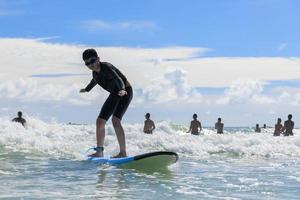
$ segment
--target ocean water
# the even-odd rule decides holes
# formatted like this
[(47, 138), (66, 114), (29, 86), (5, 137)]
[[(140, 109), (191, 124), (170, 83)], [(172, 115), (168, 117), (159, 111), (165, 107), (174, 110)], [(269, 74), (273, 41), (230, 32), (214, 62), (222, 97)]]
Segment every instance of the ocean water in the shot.
[[(70, 125), (52, 122), (48, 124), (36, 118), (28, 118), (27, 128), (23, 128), (20, 124), (11, 122), (3, 117), (0, 121), (0, 199), (161, 199), (270, 199), (300, 199), (300, 130), (295, 130), (295, 137), (272, 137), (272, 129), (263, 130), (263, 133), (254, 133), (252, 128), (227, 128), (224, 135), (216, 135), (213, 129), (205, 128), (202, 135), (196, 136), (185, 133), (187, 127), (166, 122), (157, 123), (157, 129), (153, 135), (146, 135), (142, 133), (143, 124), (124, 124), (127, 141), (128, 154), (133, 155), (154, 151), (164, 150), (177, 152), (179, 156), (178, 162), (170, 166), (167, 170), (146, 172), (105, 165), (96, 165), (85, 160), (85, 150), (95, 145), (95, 125)], [(112, 126), (108, 124), (105, 145), (105, 153), (111, 155), (118, 153), (118, 144)]]

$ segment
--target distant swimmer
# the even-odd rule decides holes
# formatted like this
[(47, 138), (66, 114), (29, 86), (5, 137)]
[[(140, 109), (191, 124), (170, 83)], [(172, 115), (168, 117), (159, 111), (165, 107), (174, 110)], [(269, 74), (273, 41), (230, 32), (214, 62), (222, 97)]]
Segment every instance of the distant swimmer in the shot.
[(290, 119), (292, 119), (292, 115), (290, 113), (288, 116), (288, 121), (287, 119), (284, 123), (283, 132), (284, 130), (284, 136), (291, 136), (289, 135), (293, 136), (294, 122)]
[(187, 133), (191, 132), (191, 134), (195, 135), (199, 135), (199, 128), (201, 133), (202, 129), (201, 122), (197, 120), (197, 114), (193, 114), (193, 120), (191, 122), (189, 130), (188, 129)]
[(265, 130), (267, 128), (266, 124), (264, 124), (263, 127)]
[(11, 120), (14, 122), (16, 122), (21, 123), (25, 128), (26, 121), (23, 117), (22, 119), (22, 113), (20, 110), (18, 113), (18, 117), (17, 117)]
[(124, 130), (122, 126), (121, 121), (132, 99), (133, 91), (131, 86), (127, 79), (116, 67), (109, 63), (100, 61), (100, 59), (95, 49), (87, 49), (83, 52), (82, 57), (86, 65), (92, 72), (92, 78), (89, 84), (84, 88), (79, 91), (82, 93), (88, 92), (98, 84), (100, 86), (104, 89), (109, 92), (109, 96), (104, 103), (98, 116), (96, 122), (96, 133), (97, 147), (95, 148), (96, 152), (89, 156), (94, 157), (103, 157), (105, 133), (105, 126), (108, 119), (112, 116), (112, 123), (116, 134), (120, 149), (120, 152), (113, 158), (127, 157), (126, 150), (126, 146)]
[(224, 125), (225, 124), (221, 123), (221, 118), (218, 118), (217, 124), (216, 122), (215, 125), (215, 129), (217, 129), (217, 133), (219, 134), (223, 134), (223, 131)]
[(281, 121), (281, 118), (278, 118), (277, 120), (277, 124), (275, 124), (274, 134), (272, 135), (276, 136), (280, 136), (280, 135), (283, 131), (283, 125), (281, 123), (282, 119)]
[(260, 129), (259, 124), (256, 124), (255, 132), (260, 133), (261, 131), (261, 127)]
[(144, 122), (144, 133), (148, 134), (152, 134), (154, 129), (156, 128), (154, 123), (150, 118), (150, 113), (146, 113), (145, 117), (146, 119)]

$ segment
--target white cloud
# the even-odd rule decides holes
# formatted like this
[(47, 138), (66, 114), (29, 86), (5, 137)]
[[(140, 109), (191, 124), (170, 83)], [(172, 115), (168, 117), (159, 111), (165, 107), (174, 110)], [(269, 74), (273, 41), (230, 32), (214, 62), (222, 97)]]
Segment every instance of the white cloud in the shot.
[[(2, 38), (0, 41), (0, 49), (1, 53), (0, 58), (0, 95), (4, 98), (13, 98), (25, 101), (63, 101), (71, 103), (82, 104), (91, 101), (99, 96), (95, 96), (96, 92), (91, 92), (79, 98), (78, 90), (86, 86), (89, 82), (91, 78), (91, 72), (83, 64), (81, 57), (82, 51), (88, 47), (46, 43), (39, 39), (8, 39)], [(147, 87), (142, 83), (146, 80), (147, 84), (151, 82), (152, 78), (148, 81), (146, 77), (150, 74), (145, 72), (149, 71), (154, 64), (147, 59), (157, 59), (159, 54), (159, 59), (182, 59), (197, 55), (205, 51), (205, 49), (197, 48), (177, 47), (156, 49), (122, 48), (99, 47), (100, 57), (104, 60), (112, 60), (114, 65), (121, 69), (124, 74), (126, 74), (136, 89)], [(75, 76), (51, 76), (54, 74), (78, 74)], [(170, 80), (180, 78), (167, 75)], [(177, 91), (170, 90), (169, 95)], [(155, 66), (161, 68), (163, 63)], [(41, 76), (31, 77), (35, 74), (39, 74)], [(177, 86), (176, 90), (184, 89)], [(157, 69), (161, 72), (165, 70)]]
[(202, 102), (202, 95), (191, 87), (191, 86), (187, 84), (186, 79), (186, 74), (183, 70), (179, 69), (174, 69), (162, 75), (162, 76), (152, 80), (150, 85), (143, 89), (141, 96), (144, 100), (143, 102), (166, 103), (164, 102), (181, 102), (185, 101), (186, 103), (195, 102)]
[(254, 103), (263, 105), (266, 104), (270, 104), (277, 103), (277, 100), (272, 97), (273, 96), (261, 95), (254, 95), (252, 99), (252, 100)]
[(300, 105), (300, 94), (299, 89), (284, 87), (286, 88), (279, 88), (274, 90), (270, 93), (266, 94), (263, 93), (264, 87), (266, 85), (264, 82), (256, 80), (237, 80), (226, 90), (224, 96), (215, 101), (216, 104), (246, 104), (248, 103), (256, 105), (264, 105), (271, 104), (285, 107), (290, 106), (295, 106)]
[(27, 78), (28, 79), (20, 79), (16, 80), (6, 81), (0, 84), (0, 97), (10, 99), (17, 99), (22, 102), (29, 102), (46, 101), (50, 102), (57, 101), (68, 102), (77, 105), (85, 105), (90, 103), (95, 100), (100, 98), (98, 94), (95, 91), (88, 94), (90, 95), (84, 95), (79, 93), (80, 87), (78, 84), (66, 85), (62, 84), (44, 83), (40, 83), (36, 80), (31, 79)]
[(249, 102), (261, 104), (272, 103), (274, 103), (274, 100), (272, 98), (265, 96), (262, 95), (264, 83), (260, 81), (254, 80), (236, 80), (225, 92), (225, 97), (221, 98), (216, 101), (217, 104), (226, 104), (241, 103), (245, 103)]
[(293, 99), (292, 105), (297, 106), (299, 106), (300, 104), (300, 93), (296, 93), (298, 94), (295, 94), (294, 101)]
[(288, 43), (282, 43), (278, 46), (277, 50), (280, 51), (282, 51), (286, 49), (288, 47)]
[[(232, 102), (250, 102), (259, 104), (272, 103), (274, 99), (278, 102), (283, 102), (279, 92), (275, 93), (280, 97), (267, 96), (262, 94), (265, 81), (274, 80), (296, 79), (300, 77), (300, 58), (226, 58), (222, 57), (206, 58), (202, 57), (209, 49), (205, 48), (185, 47), (143, 48), (109, 47), (94, 47), (99, 53), (101, 60), (111, 62), (123, 72), (128, 78), (135, 90), (134, 103), (142, 104), (148, 101), (157, 103), (165, 102), (206, 103), (217, 102), (213, 99), (218, 98), (217, 103), (226, 104)], [(78, 95), (78, 89), (85, 87), (91, 79), (91, 73), (83, 64), (81, 57), (83, 50), (90, 47), (77, 45), (51, 44), (39, 39), (23, 39), (1, 38), (0, 43), (0, 93), (1, 97), (34, 100), (43, 100), (65, 101), (70, 103), (83, 104), (106, 96), (96, 90), (84, 95)], [(196, 87), (230, 87), (223, 97), (204, 96), (197, 91)], [(30, 77), (34, 74), (44, 75), (55, 74), (77, 74), (80, 76), (44, 77)]]
[(206, 58), (190, 59), (186, 61), (167, 62), (166, 65), (174, 65), (179, 66), (183, 69), (189, 74), (188, 78), (188, 82), (192, 85), (204, 86), (209, 87), (227, 87), (232, 84), (232, 82), (239, 79), (242, 80), (255, 80), (266, 81), (277, 80), (298, 79), (300, 76), (300, 58), (266, 57), (260, 57), (256, 58), (246, 57), (245, 58), (239, 57), (226, 57), (228, 58), (220, 57), (214, 58)]
[(154, 22), (150, 21), (129, 21), (113, 22), (109, 22), (102, 20), (88, 20), (90, 21), (85, 21), (82, 23), (84, 28), (89, 30), (92, 31), (104, 30), (108, 31), (119, 30), (138, 30), (151, 29), (155, 29), (157, 26)]
[[(300, 89), (295, 88), (296, 84), (285, 84), (281, 87), (278, 83), (293, 79), (300, 79), (300, 58), (266, 57), (257, 58), (241, 57), (237, 58), (213, 57), (203, 57), (209, 49), (197, 47), (132, 48), (122, 47), (94, 47), (99, 53), (101, 60), (110, 62), (120, 69), (127, 77), (134, 89), (134, 98), (127, 116), (134, 115), (137, 120), (137, 112), (143, 112), (149, 109), (154, 113), (168, 117), (176, 115), (178, 119), (184, 120), (187, 112), (191, 113), (195, 112), (204, 113), (209, 110), (211, 114), (206, 113), (205, 120), (214, 120), (217, 114), (232, 122), (230, 124), (247, 124), (250, 117), (235, 118), (237, 116), (244, 116), (243, 113), (247, 113), (252, 116), (260, 117), (263, 122), (270, 112), (262, 113), (261, 108), (271, 110), (282, 116), (289, 112), (297, 112), (300, 102)], [(17, 109), (26, 110), (32, 113), (38, 113), (46, 106), (43, 112), (48, 110), (53, 116), (58, 115), (53, 107), (62, 105), (59, 109), (62, 114), (67, 110), (65, 120), (72, 118), (69, 114), (70, 110), (75, 113), (81, 109), (87, 111), (86, 116), (72, 119), (89, 119), (97, 113), (94, 107), (104, 101), (108, 94), (97, 86), (89, 93), (79, 94), (79, 89), (84, 87), (90, 82), (91, 72), (84, 66), (81, 56), (83, 50), (90, 47), (82, 45), (70, 45), (47, 43), (42, 39), (22, 39), (0, 38), (0, 95), (2, 106), (10, 110), (3, 112), (9, 113)], [(202, 94), (198, 91), (200, 87), (228, 88), (224, 94)], [(280, 80), (275, 84), (276, 88), (264, 84), (276, 80)], [(41, 107), (32, 106), (31, 102), (41, 103)], [(78, 108), (77, 105), (88, 105), (89, 109), (85, 107)], [(32, 78), (33, 74), (40, 75)], [(267, 88), (267, 94), (263, 88)]]

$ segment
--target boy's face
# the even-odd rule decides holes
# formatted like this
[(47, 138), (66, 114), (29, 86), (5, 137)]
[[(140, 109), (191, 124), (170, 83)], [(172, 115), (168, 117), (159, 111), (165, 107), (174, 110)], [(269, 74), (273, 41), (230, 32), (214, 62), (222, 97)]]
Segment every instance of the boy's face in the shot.
[(84, 60), (86, 66), (90, 69), (95, 71), (95, 69), (96, 69), (99, 62), (99, 58), (97, 57), (92, 57), (86, 60)]

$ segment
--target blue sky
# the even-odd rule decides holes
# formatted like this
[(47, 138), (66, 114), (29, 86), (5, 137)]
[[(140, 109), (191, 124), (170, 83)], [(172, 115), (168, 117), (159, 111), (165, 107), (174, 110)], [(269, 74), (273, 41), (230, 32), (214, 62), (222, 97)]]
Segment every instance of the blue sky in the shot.
[[(51, 1), (27, 0), (16, 1), (0, 0), (0, 24), (3, 28), (0, 32), (0, 37), (22, 37), (33, 38), (58, 36), (51, 41), (76, 44), (85, 44), (105, 46), (157, 47), (166, 46), (200, 46), (212, 49), (206, 56), (298, 56), (300, 41), (299, 37), (300, 33), (300, 16), (299, 12), (300, 2), (296, 0), (251, 0), (247, 1), (231, 0), (222, 1), (218, 0), (207, 1), (191, 0), (168, 0), (162, 1), (158, 0), (144, 1), (135, 0), (127, 1), (116, 0), (106, 1), (97, 0), (83, 1), (63, 1), (55, 0)], [(93, 20), (100, 20), (104, 23), (119, 26), (123, 23), (136, 23), (136, 26), (108, 28), (100, 27), (91, 30), (83, 24)]]
[(217, 117), (222, 116), (230, 126), (241, 125), (251, 125), (257, 123), (273, 123), (278, 115), (284, 118), (289, 113), (298, 114), (300, 102), (300, 61), (299, 57), (300, 47), (300, 1), (294, 0), (181, 0), (154, 0), (148, 1), (132, 0), (128, 1), (116, 0), (65, 1), (57, 0), (48, 1), (32, 0), (0, 0), (0, 81), (1, 112), (7, 115), (22, 109), (29, 115), (56, 119), (66, 122), (72, 121), (76, 122), (93, 123), (106, 96), (105, 92), (94, 91), (86, 96), (80, 96), (77, 91), (90, 81), (90, 72), (82, 65), (81, 53), (85, 48), (93, 47), (101, 51), (100, 57), (120, 67), (134, 85), (135, 96), (132, 108), (128, 112), (127, 119), (132, 122), (139, 122), (146, 112), (152, 112), (154, 117), (159, 120), (189, 121), (193, 113), (197, 112), (206, 124), (212, 124)]

